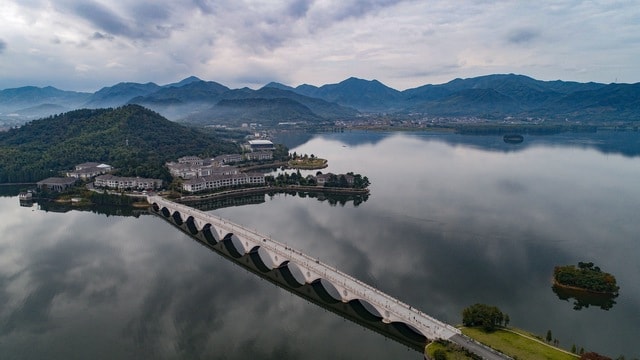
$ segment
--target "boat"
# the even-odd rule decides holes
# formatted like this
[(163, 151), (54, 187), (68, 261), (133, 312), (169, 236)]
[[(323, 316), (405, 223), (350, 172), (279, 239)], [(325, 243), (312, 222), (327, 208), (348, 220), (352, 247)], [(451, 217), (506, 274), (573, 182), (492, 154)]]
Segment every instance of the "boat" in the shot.
[(503, 140), (505, 143), (514, 144), (522, 143), (524, 141), (524, 137), (522, 135), (518, 134), (506, 134), (508, 135), (504, 135)]

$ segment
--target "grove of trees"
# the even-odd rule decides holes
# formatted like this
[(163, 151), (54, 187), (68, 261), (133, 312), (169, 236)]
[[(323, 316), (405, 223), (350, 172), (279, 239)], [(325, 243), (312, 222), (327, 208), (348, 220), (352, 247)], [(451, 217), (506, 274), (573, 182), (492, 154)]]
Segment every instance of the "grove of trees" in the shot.
[(469, 327), (480, 327), (485, 331), (489, 332), (494, 330), (503, 323), (505, 316), (497, 307), (478, 303), (464, 309), (462, 313), (463, 320), (463, 325)]

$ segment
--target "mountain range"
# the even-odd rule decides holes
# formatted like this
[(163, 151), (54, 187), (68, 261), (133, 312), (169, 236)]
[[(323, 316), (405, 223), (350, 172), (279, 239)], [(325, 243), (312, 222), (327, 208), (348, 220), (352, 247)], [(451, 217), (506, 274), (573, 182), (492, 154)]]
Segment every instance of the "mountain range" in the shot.
[(236, 125), (245, 122), (255, 122), (272, 125), (281, 122), (317, 122), (341, 120), (348, 121), (368, 113), (374, 113), (403, 117), (410, 116), (455, 117), (470, 116), (499, 120), (509, 117), (520, 118), (538, 118), (552, 120), (574, 120), (595, 122), (615, 120), (622, 121), (640, 121), (640, 83), (622, 84), (583, 83), (566, 81), (540, 81), (524, 75), (506, 74), (495, 74), (465, 79), (455, 79), (447, 83), (435, 85), (430, 84), (402, 91), (391, 88), (376, 80), (365, 80), (352, 77), (339, 83), (316, 86), (305, 84), (295, 87), (273, 82), (257, 90), (247, 88), (233, 89), (213, 81), (205, 81), (193, 76), (176, 83), (161, 86), (151, 82), (145, 84), (126, 82), (103, 88), (94, 93), (66, 91), (50, 87), (39, 88), (31, 86), (0, 90), (0, 122), (19, 124), (33, 119), (80, 108), (101, 108), (116, 107), (128, 104), (138, 104), (151, 109), (172, 120), (205, 125), (218, 124)]

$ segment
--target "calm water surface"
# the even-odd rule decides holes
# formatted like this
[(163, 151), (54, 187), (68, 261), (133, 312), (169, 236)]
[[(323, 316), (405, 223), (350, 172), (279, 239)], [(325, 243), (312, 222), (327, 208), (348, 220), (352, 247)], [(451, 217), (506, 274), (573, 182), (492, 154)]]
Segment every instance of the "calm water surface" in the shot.
[[(357, 207), (348, 202), (344, 206), (287, 195), (265, 196), (265, 203), (220, 209), (213, 212), (293, 246), (367, 282), (444, 321), (458, 324), (462, 308), (477, 302), (494, 304), (510, 315), (512, 325), (543, 335), (549, 330), (565, 349), (574, 345), (610, 356), (640, 357), (636, 343), (640, 330), (640, 238), (640, 188), (637, 184), (640, 175), (637, 136), (630, 135), (623, 151), (612, 150), (608, 138), (598, 134), (527, 137), (521, 145), (507, 145), (497, 136), (466, 137), (451, 135), (395, 134), (355, 132), (319, 135), (291, 150), (328, 158), (330, 167), (324, 171), (362, 173), (372, 181), (370, 198)], [(124, 217), (77, 211), (60, 213), (19, 206), (17, 197), (0, 197), (0, 334), (1, 359), (167, 358), (282, 359), (372, 359), (421, 358), (420, 354), (309, 303), (253, 275), (203, 247), (155, 216)], [(560, 300), (550, 288), (553, 266), (590, 260), (616, 276), (622, 291), (609, 311), (593, 306), (576, 312), (571, 301)]]

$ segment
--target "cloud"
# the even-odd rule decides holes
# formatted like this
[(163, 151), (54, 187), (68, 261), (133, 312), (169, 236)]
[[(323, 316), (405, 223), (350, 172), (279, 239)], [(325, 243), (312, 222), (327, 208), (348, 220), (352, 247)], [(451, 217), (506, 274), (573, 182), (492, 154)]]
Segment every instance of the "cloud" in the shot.
[(530, 43), (534, 41), (540, 37), (540, 33), (533, 29), (518, 29), (511, 32), (507, 35), (507, 42), (518, 45)]
[(98, 32), (95, 32), (91, 37), (91, 39), (96, 40), (113, 40), (114, 38), (112, 35)]
[(7, 46), (6, 42), (2, 39), (0, 39), (0, 54), (4, 53), (5, 49), (6, 51)]

